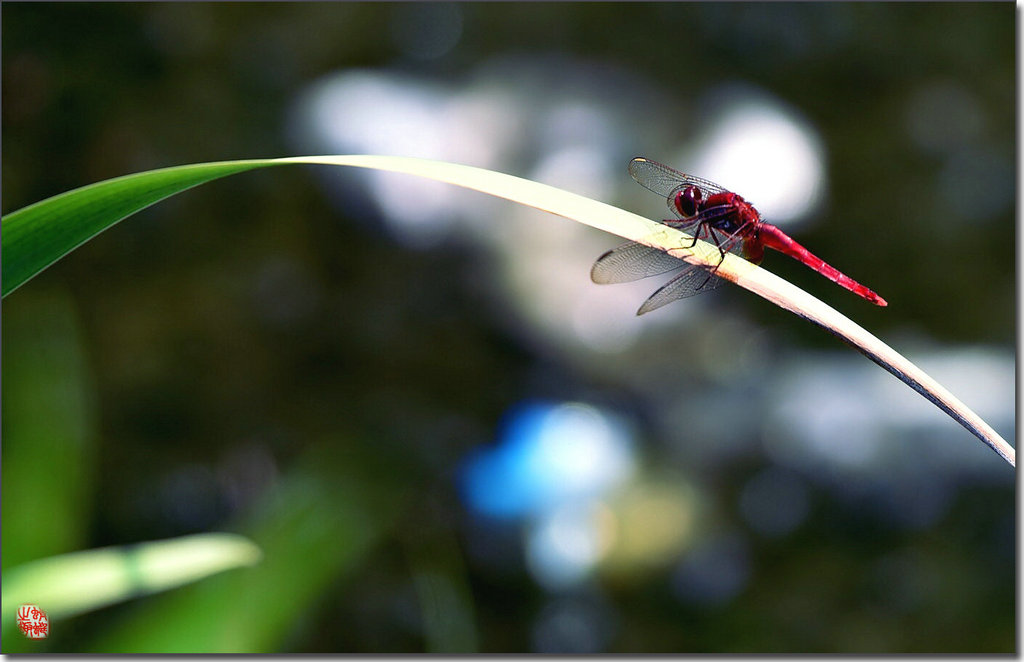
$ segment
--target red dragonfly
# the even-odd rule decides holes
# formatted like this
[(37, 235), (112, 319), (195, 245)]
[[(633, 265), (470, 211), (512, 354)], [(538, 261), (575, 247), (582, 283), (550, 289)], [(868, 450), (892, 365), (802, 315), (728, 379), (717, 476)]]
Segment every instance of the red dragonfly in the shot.
[[(704, 179), (683, 173), (651, 160), (637, 156), (629, 164), (629, 172), (638, 183), (655, 193), (666, 197), (669, 209), (679, 218), (661, 221), (666, 225), (693, 234), (694, 240), (703, 239), (716, 245), (724, 258), (726, 252), (733, 252), (757, 264), (762, 260), (766, 247), (788, 255), (852, 292), (879, 306), (886, 306), (887, 302), (871, 290), (850, 278), (811, 253), (777, 227), (761, 220), (760, 213), (740, 196)], [(656, 248), (631, 242), (602, 254), (592, 267), (591, 278), (595, 283), (604, 284), (628, 282), (686, 267), (679, 274), (652, 294), (637, 311), (638, 316), (675, 301), (713, 289), (723, 281), (714, 274), (715, 269), (690, 264)]]

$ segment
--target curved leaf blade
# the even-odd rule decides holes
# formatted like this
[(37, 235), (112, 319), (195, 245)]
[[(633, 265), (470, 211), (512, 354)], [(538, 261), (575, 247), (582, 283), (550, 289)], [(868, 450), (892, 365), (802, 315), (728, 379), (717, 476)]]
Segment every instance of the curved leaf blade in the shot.
[(235, 161), (181, 166), (133, 174), (92, 184), (60, 194), (16, 211), (3, 217), (2, 272), (2, 295), (5, 296), (68, 253), (120, 220), (172, 195), (217, 178), (272, 164), (266, 161)]
[(63, 618), (142, 595), (163, 591), (233, 568), (253, 565), (261, 559), (262, 552), (254, 543), (239, 535), (223, 533), (210, 533), (120, 547), (114, 547), (77, 552), (32, 561), (11, 569), (5, 574), (3, 587), (4, 625), (8, 626), (13, 619), (16, 610), (5, 607), (27, 602), (39, 604), (51, 618)]
[[(373, 155), (337, 155), (211, 163), (153, 171), (106, 181), (54, 197), (3, 217), (4, 235), (13, 224), (13, 245), (5, 235), (3, 249), (3, 295), (9, 293), (69, 251), (130, 214), (172, 194), (216, 178), (261, 167), (287, 164), (338, 165), (378, 169), (424, 177), (484, 192), (577, 221), (639, 243), (655, 247), (687, 262), (714, 268), (716, 276), (731, 281), (820, 326), (844, 340), (932, 402), (986, 444), (1010, 464), (1015, 466), (1015, 449), (961, 401), (906, 358), (842, 314), (797, 287), (762, 268), (730, 253), (720, 260), (720, 253), (714, 245), (693, 238), (675, 229), (606, 204), (541, 183), (476, 167), (417, 158)], [(130, 205), (109, 197), (126, 190), (134, 199)]]

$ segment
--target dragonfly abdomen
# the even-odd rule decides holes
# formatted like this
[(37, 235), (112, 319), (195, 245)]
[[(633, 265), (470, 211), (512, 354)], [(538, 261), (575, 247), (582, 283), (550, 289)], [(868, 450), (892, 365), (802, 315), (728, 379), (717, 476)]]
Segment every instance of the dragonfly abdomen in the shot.
[(820, 274), (844, 288), (879, 306), (887, 306), (887, 302), (874, 292), (833, 267), (801, 245), (775, 226), (761, 222), (759, 230), (759, 238), (763, 245), (785, 254), (799, 261)]

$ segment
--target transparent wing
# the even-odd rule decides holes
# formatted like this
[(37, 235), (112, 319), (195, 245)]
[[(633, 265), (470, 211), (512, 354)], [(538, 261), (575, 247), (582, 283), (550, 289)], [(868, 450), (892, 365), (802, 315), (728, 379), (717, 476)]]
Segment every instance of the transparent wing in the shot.
[(630, 161), (628, 168), (631, 175), (635, 181), (649, 190), (666, 198), (670, 210), (676, 213), (673, 198), (676, 191), (685, 186), (695, 186), (703, 191), (705, 199), (712, 194), (726, 192), (723, 188), (708, 180), (683, 173), (660, 163), (641, 157), (636, 157)]
[(688, 268), (679, 274), (652, 294), (637, 311), (638, 316), (647, 313), (664, 306), (674, 301), (712, 290), (719, 286), (723, 280), (713, 274), (714, 268), (686, 264)]
[[(630, 282), (664, 273), (687, 266), (686, 262), (659, 249), (635, 242), (628, 242), (601, 255), (592, 266), (591, 275), (592, 281), (599, 284), (609, 284)], [(742, 238), (738, 233), (728, 234), (712, 227), (707, 221), (708, 217), (714, 218), (722, 208), (709, 208), (693, 218), (676, 222), (672, 221), (663, 221), (665, 225), (686, 231), (692, 231), (695, 224), (697, 238), (713, 243), (724, 252), (734, 252), (743, 256)]]
[(591, 271), (591, 281), (601, 284), (625, 283), (664, 273), (688, 265), (685, 261), (676, 258), (658, 249), (639, 243), (630, 242), (604, 253), (596, 260)]

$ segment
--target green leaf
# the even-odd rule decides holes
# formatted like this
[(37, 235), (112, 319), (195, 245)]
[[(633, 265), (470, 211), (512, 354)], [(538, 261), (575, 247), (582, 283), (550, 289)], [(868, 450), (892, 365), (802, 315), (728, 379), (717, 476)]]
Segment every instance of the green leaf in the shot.
[(2, 274), (2, 292), (5, 296), (74, 249), (119, 221), (167, 197), (214, 179), (272, 164), (265, 161), (235, 161), (181, 166), (129, 175), (93, 184), (52, 197), (19, 210), (3, 217)]
[(544, 210), (664, 251), (687, 262), (715, 269), (716, 276), (733, 282), (818, 325), (846, 341), (944, 411), (1014, 466), (1016, 451), (973, 411), (903, 356), (845, 316), (794, 285), (731, 253), (721, 259), (718, 248), (667, 226), (583, 196), (521, 178), (469, 166), (416, 158), (364, 155), (300, 157), (201, 164), (154, 171), (101, 182), (51, 198), (3, 217), (3, 292), (5, 296), (75, 247), (132, 213), (170, 195), (215, 178), (257, 168), (287, 164), (338, 165), (380, 169), (420, 176), (469, 188)]
[[(258, 544), (264, 555), (259, 566), (214, 577), (144, 601), (113, 629), (101, 633), (84, 650), (104, 654), (147, 654), (220, 653), (243, 654), (288, 652), (288, 640), (309, 619), (319, 618), (315, 608), (364, 567), (368, 556), (397, 527), (413, 493), (394, 467), (395, 457), (377, 453), (374, 445), (342, 438), (330, 438), (303, 454), (244, 519), (231, 526)], [(351, 626), (340, 621), (338, 627)]]
[(261, 557), (261, 551), (247, 539), (234, 534), (215, 533), (196, 535), (123, 547), (113, 547), (65, 554), (29, 562), (11, 569), (5, 573), (3, 585), (4, 625), (7, 630), (19, 604), (33, 603), (45, 610), (51, 619), (58, 619), (98, 608), (134, 597), (165, 590), (229, 569), (256, 563)]
[(3, 472), (2, 489), (3, 571), (28, 561), (85, 548), (96, 477), (96, 414), (91, 390), (92, 376), (73, 301), (61, 288), (41, 289), (4, 304), (2, 381), (3, 385), (2, 414)]

